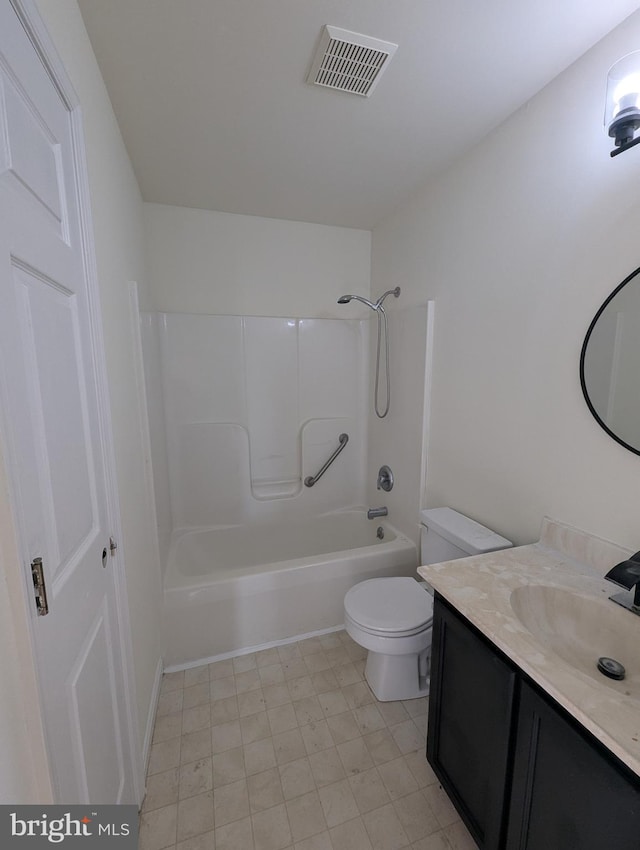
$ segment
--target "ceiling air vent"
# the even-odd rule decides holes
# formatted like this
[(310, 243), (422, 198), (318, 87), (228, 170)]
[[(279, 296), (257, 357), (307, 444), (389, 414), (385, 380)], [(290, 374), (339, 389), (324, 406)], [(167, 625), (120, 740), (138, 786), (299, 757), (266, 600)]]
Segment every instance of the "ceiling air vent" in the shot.
[(327, 25), (326, 24), (307, 79), (309, 83), (364, 96), (369, 96), (377, 84), (384, 70), (388, 65), (398, 45)]

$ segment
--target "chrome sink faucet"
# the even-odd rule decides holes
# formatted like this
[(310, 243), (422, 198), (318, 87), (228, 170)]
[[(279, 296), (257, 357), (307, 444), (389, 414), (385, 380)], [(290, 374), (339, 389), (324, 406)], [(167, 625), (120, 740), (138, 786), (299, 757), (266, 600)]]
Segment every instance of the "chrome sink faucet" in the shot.
[(388, 510), (386, 506), (384, 506), (377, 508), (369, 508), (367, 512), (367, 519), (373, 519), (381, 517), (386, 517), (388, 514)]
[(634, 589), (633, 599), (630, 598), (630, 594), (626, 593), (619, 593), (608, 597), (613, 601), (640, 616), (640, 551), (632, 555), (631, 558), (616, 565), (605, 575), (605, 579), (610, 581), (619, 586), (630, 590)]

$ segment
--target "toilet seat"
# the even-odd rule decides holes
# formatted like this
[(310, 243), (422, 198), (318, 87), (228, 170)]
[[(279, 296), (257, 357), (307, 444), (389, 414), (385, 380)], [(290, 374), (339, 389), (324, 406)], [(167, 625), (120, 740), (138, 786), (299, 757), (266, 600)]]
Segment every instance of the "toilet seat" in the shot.
[(344, 599), (345, 614), (359, 627), (373, 635), (392, 638), (409, 637), (420, 633), (431, 627), (433, 616), (433, 599), (414, 579), (407, 577), (392, 577), (368, 580), (357, 584), (348, 591)]

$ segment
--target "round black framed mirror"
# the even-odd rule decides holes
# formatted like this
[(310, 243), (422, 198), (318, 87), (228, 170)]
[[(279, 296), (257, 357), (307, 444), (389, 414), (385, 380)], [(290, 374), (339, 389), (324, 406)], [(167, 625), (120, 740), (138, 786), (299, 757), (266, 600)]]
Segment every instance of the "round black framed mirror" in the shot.
[(635, 454), (640, 455), (640, 268), (638, 268), (619, 284), (600, 307), (589, 327), (582, 348), (580, 360), (580, 377), (582, 390), (587, 404), (599, 425), (617, 442)]

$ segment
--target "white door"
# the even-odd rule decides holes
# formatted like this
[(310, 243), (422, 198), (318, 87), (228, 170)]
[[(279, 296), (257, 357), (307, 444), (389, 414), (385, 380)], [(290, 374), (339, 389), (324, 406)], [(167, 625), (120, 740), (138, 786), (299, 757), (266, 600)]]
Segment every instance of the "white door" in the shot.
[[(0, 0), (0, 405), (4, 454), (10, 471), (12, 499), (32, 613), (32, 630), (47, 742), (57, 803), (101, 803), (134, 802), (132, 746), (128, 732), (122, 640), (119, 633), (105, 481), (105, 452), (98, 403), (98, 386), (79, 198), (78, 123), (58, 91), (8, 0)], [(30, 565), (41, 557), (50, 613), (38, 615)]]

